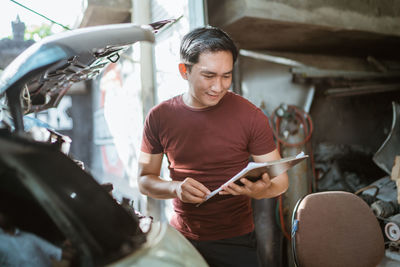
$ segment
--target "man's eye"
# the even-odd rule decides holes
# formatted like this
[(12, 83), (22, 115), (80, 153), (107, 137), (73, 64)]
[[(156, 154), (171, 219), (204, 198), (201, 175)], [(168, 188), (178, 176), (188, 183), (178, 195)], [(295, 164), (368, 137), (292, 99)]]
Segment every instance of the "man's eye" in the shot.
[(226, 75), (222, 77), (225, 79), (230, 79), (231, 77), (231, 75)]
[(204, 75), (205, 78), (210, 79), (214, 77), (215, 76), (209, 75)]

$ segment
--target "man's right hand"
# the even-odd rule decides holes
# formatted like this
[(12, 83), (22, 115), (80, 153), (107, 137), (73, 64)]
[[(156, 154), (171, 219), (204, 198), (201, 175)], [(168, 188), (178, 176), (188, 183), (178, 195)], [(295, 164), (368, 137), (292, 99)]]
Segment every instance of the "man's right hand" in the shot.
[(176, 192), (177, 197), (183, 202), (188, 203), (200, 203), (204, 201), (207, 195), (211, 193), (209, 189), (207, 189), (204, 185), (192, 178), (188, 177), (184, 181), (180, 182), (177, 183)]
[(182, 181), (168, 181), (160, 178), (160, 174), (163, 155), (162, 153), (156, 154), (151, 154), (140, 151), (138, 169), (138, 185), (141, 193), (154, 198), (161, 199), (179, 198), (182, 202), (189, 203), (200, 203), (204, 201), (206, 197), (211, 192), (204, 185), (192, 178), (188, 177)]

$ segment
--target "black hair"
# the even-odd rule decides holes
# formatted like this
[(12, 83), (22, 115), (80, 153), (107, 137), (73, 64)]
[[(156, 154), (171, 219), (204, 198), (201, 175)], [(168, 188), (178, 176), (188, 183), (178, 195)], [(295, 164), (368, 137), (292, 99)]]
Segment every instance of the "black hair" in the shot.
[(199, 57), (201, 53), (206, 52), (210, 52), (227, 51), (231, 52), (233, 59), (233, 63), (235, 62), (238, 55), (238, 50), (236, 46), (233, 41), (226, 32), (218, 28), (210, 26), (206, 26), (204, 27), (195, 29), (188, 33), (184, 36), (181, 42), (180, 51), (181, 60), (188, 66), (190, 71), (191, 65), (198, 63)]

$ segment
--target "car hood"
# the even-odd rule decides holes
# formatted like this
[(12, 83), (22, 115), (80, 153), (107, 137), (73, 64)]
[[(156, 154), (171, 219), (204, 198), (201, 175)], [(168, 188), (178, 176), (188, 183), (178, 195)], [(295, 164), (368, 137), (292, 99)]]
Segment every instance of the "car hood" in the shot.
[(133, 251), (144, 242), (143, 236), (138, 227), (137, 216), (130, 214), (114, 200), (96, 181), (89, 173), (83, 170), (69, 157), (60, 151), (53, 143), (41, 142), (25, 137), (23, 115), (56, 106), (73, 83), (93, 78), (110, 63), (118, 60), (120, 54), (132, 44), (139, 41), (154, 42), (154, 32), (171, 21), (164, 21), (152, 25), (140, 26), (129, 24), (106, 25), (75, 30), (48, 37), (30, 47), (14, 60), (2, 73), (0, 80), (0, 121), (9, 115), (13, 124), (14, 132), (0, 127), (0, 192), (14, 194), (13, 185), (17, 188), (24, 188), (31, 196), (46, 212), (65, 235), (82, 253), (81, 261), (87, 265), (102, 265)]
[[(140, 26), (128, 23), (90, 27), (65, 32), (48, 37), (34, 44), (17, 57), (2, 73), (0, 79), (0, 97), (7, 97), (7, 103), (17, 131), (23, 131), (22, 115), (43, 110), (52, 107), (56, 107), (73, 83), (91, 79), (101, 72), (109, 63), (116, 62), (119, 58), (121, 53), (134, 43), (140, 41), (154, 42), (154, 32), (171, 21), (165, 21), (149, 25)], [(20, 101), (23, 90), (24, 101)]]

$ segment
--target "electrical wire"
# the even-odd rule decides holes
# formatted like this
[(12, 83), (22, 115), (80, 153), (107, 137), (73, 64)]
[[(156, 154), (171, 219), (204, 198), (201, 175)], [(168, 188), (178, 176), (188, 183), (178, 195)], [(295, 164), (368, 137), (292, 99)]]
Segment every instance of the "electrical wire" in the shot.
[(21, 99), (21, 106), (22, 106), (24, 110), (24, 114), (27, 114), (30, 110), (32, 106), (32, 103), (28, 86), (25, 83), (25, 85), (22, 92)]
[(313, 175), (314, 179), (312, 181), (311, 185), (310, 192), (315, 192), (317, 188), (317, 174), (316, 174), (314, 158), (310, 141), (313, 131), (313, 124), (311, 116), (306, 112), (293, 105), (287, 105), (287, 113), (294, 115), (294, 118), (300, 122), (304, 130), (305, 138), (299, 142), (295, 143), (290, 143), (281, 138), (279, 134), (280, 130), (281, 118), (278, 116), (276, 116), (277, 110), (281, 108), (281, 107), (276, 108), (270, 117), (272, 125), (271, 129), (272, 128), (274, 136), (277, 141), (277, 148), (280, 153), (281, 151), (281, 146), (292, 147), (296, 147), (300, 146), (305, 145), (308, 151), (310, 158)]
[(296, 119), (299, 120), (304, 127), (304, 130), (306, 134), (306, 137), (301, 141), (297, 143), (290, 143), (282, 139), (279, 135), (280, 120), (281, 120), (279, 116), (276, 116), (277, 110), (282, 107), (279, 107), (275, 110), (271, 116), (271, 120), (276, 126), (277, 127), (272, 127), (273, 132), (278, 144), (282, 144), (289, 147), (295, 147), (300, 146), (304, 144), (310, 140), (313, 130), (313, 125), (311, 117), (304, 111), (292, 105), (288, 105), (287, 108), (287, 112), (294, 114)]
[(375, 199), (379, 192), (380, 188), (378, 186), (374, 185), (371, 185), (364, 187), (358, 190), (353, 194), (358, 195), (363, 192), (369, 189), (375, 189), (375, 194), (374, 192), (373, 198)]
[(291, 237), (287, 231), (287, 228), (286, 230), (283, 214), (283, 206), (282, 201), (283, 203), (282, 196), (283, 195), (279, 195), (278, 201), (279, 211), (279, 217), (281, 228), (282, 231), (286, 239), (289, 240), (291, 239)]
[(71, 30), (70, 28), (62, 24), (55, 21), (40, 13), (35, 11), (32, 9), (14, 0), (9, 0), (12, 2), (20, 6), (37, 15), (38, 15), (51, 22), (58, 25), (67, 30)]

